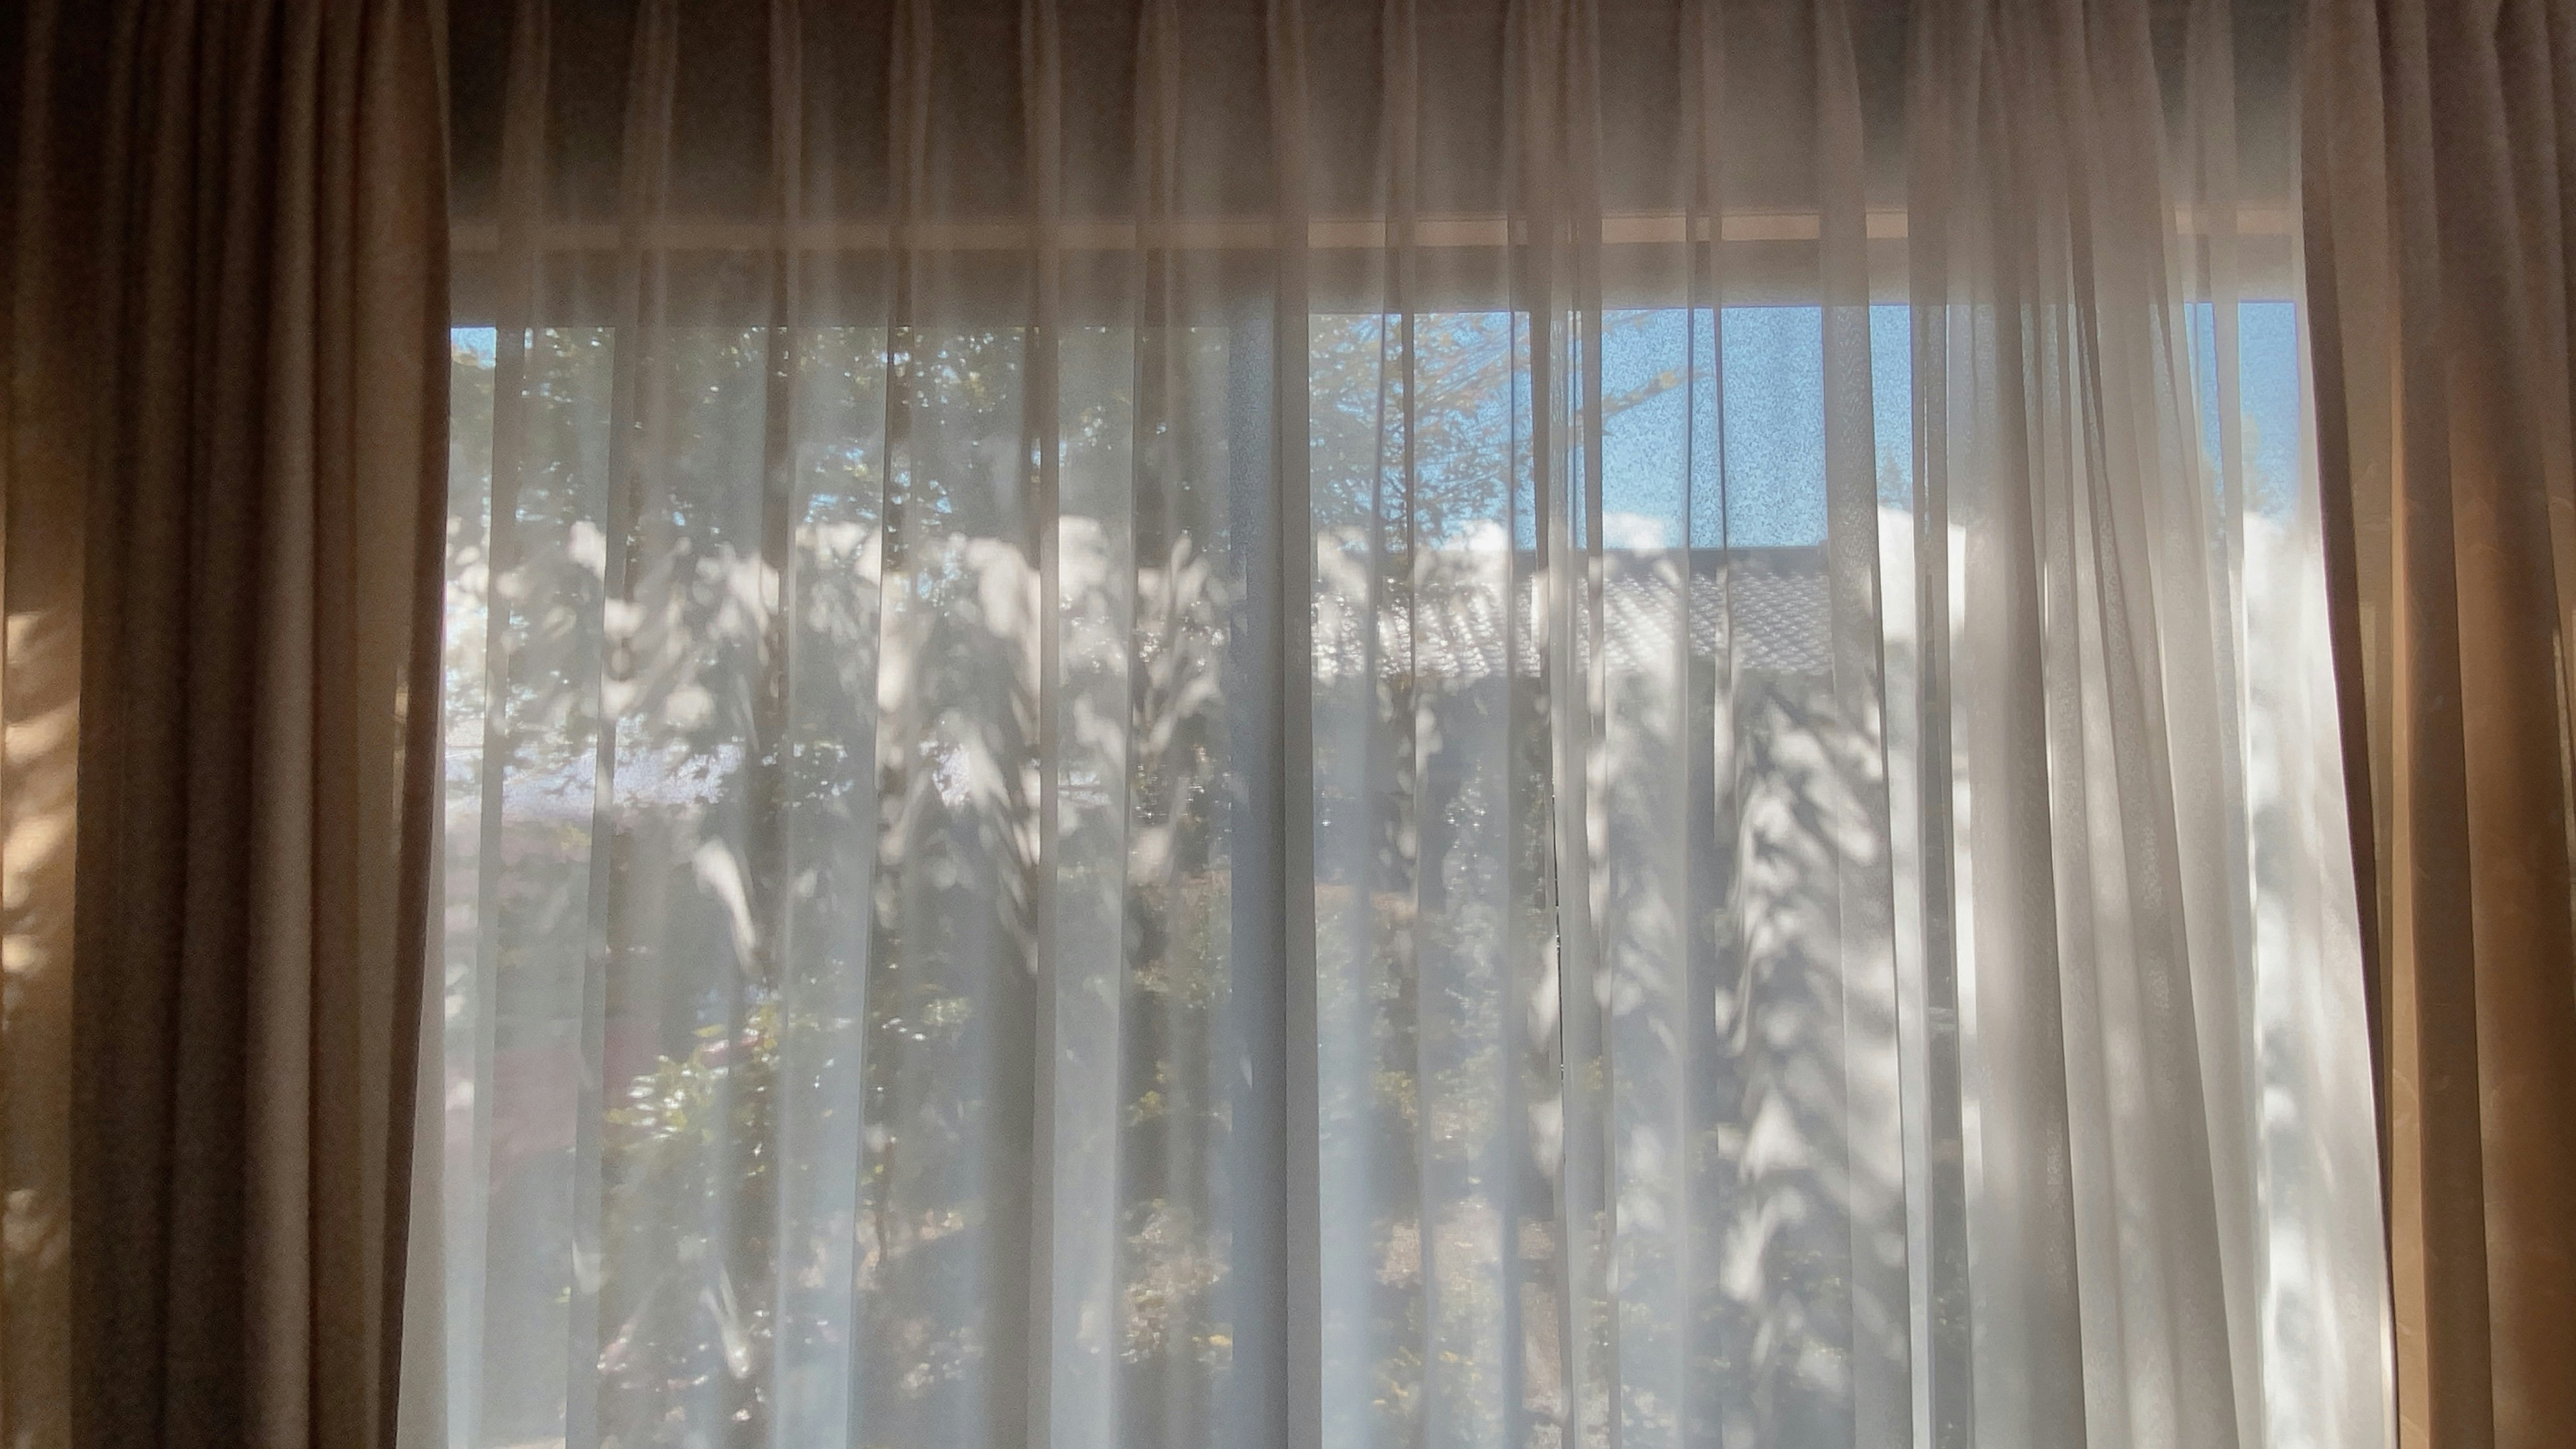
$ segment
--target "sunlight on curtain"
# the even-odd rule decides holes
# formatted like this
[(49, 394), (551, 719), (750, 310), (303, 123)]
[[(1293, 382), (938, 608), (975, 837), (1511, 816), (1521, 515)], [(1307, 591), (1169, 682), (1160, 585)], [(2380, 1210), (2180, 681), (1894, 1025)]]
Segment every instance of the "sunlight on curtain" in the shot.
[[(2247, 194), (2287, 203), (2269, 157), (2287, 83), (2210, 69), (2234, 32), (2227, 6), (897, 4), (889, 17), (776, 0), (763, 26), (721, 6), (525, 4), (460, 38), (460, 293), (449, 553), (442, 1008), (415, 1232), (406, 1442), (451, 1445), (2344, 1445), (2387, 1439), (2370, 1109), (2327, 677), (2293, 256), (2274, 224), (2213, 232), (2190, 208), (2235, 205), (2196, 141), (2163, 156), (2156, 48), (2193, 80), (2172, 121), (2249, 156)], [(2047, 156), (2009, 179), (1925, 138), (2080, 118), (2100, 153)], [(2140, 236), (2073, 254), (2083, 189), (2118, 183), (2103, 156), (2149, 147)], [(2069, 53), (2102, 94), (2051, 93), (2036, 77)]]

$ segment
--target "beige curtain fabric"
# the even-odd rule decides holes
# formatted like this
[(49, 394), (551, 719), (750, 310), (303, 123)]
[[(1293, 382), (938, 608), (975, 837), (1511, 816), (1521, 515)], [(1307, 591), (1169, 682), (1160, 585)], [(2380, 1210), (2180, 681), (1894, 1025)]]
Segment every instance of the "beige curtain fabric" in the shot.
[(2576, 940), (2571, 940), (2568, 639), (2576, 613), (2576, 490), (2571, 490), (2571, 309), (2576, 303), (2576, 9), (2542, 0), (2363, 5), (2321, 0), (2310, 15), (2306, 219), (2322, 445), (2334, 539), (2338, 651), (2360, 854), (2375, 918), (2374, 986), (2405, 1444), (2440, 1448), (2563, 1443), (2576, 1416), (2576, 1215)]
[(1394, 1446), (2382, 1446), (2391, 1438), (2377, 1169), (2298, 297), (2292, 11), (2250, 0), (899, 0), (493, 0), (456, 14), (457, 176), (439, 989), (427, 1015), (402, 1436), (406, 1445)]
[(433, 4), (400, 1), (78, 5), (38, 2), (17, 23), (8, 496), (8, 1167), (7, 1432), (12, 1445), (360, 1445), (385, 1442), (407, 1171), (411, 1047), (429, 867), (446, 317), (443, 20)]
[(0, 52), (30, 59), (0, 71), (0, 153), (7, 160), (0, 226), (0, 368), (0, 602), (7, 616), (0, 642), (0, 1442), (57, 1447), (67, 1444), (70, 1424), (72, 1266), (73, 870), (84, 513), (98, 413), (94, 364), (100, 134), (89, 118), (104, 75), (105, 34), (61, 32), (58, 7), (36, 3), (0, 20)]

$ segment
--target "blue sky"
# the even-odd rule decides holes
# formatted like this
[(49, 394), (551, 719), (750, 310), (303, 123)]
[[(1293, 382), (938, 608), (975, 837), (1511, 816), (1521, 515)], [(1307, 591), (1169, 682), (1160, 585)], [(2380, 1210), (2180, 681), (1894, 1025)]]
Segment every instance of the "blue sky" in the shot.
[[(1710, 313), (1671, 309), (1615, 314), (1605, 332), (1603, 394), (1609, 398), (1646, 390), (1652, 395), (1610, 419), (1604, 435), (1604, 507), (1629, 533), (1671, 536), (1687, 508), (1689, 537), (1696, 546), (1793, 547), (1821, 542), (1825, 529), (1821, 309), (1803, 306), (1726, 307), (1723, 313), (1723, 368), (1713, 366), (1718, 342)], [(2285, 302), (2255, 302), (2240, 309), (2241, 384), (2249, 469), (2258, 506), (2279, 508), (2292, 498), (2300, 436), (2295, 305)], [(1912, 488), (1910, 313), (1902, 304), (1871, 307), (1872, 410), (1883, 478), (1901, 500)], [(2205, 376), (2216, 366), (2212, 312), (2201, 305), (2191, 318), (2195, 357)], [(458, 328), (454, 345), (488, 367), (494, 361), (495, 335), (491, 328)], [(2216, 397), (2203, 398), (2205, 446), (2217, 447)]]
[[(1821, 543), (1825, 532), (1822, 310), (1811, 306), (1727, 307), (1723, 317), (1724, 368), (1711, 368), (1715, 344), (1707, 313), (1697, 314), (1697, 392), (1667, 391), (1609, 421), (1604, 441), (1604, 511), (1660, 520), (1680, 515), (1684, 477), (1725, 479), (1719, 497), (1695, 489), (1690, 501), (1690, 538), (1696, 546), (1789, 546)], [(2296, 313), (2288, 302), (2255, 302), (2240, 308), (2240, 375), (2249, 469), (2258, 503), (2279, 508), (2293, 496), (2300, 440)], [(1876, 446), (1897, 504), (1911, 495), (1911, 310), (1902, 304), (1871, 307), (1872, 397)], [(1665, 309), (1608, 331), (1603, 364), (1605, 397), (1624, 393), (1685, 359), (1686, 313)], [(2210, 308), (2193, 309), (2192, 331), (2204, 377), (2216, 367)], [(2205, 398), (2206, 447), (2217, 449), (2217, 398)], [(1686, 475), (1680, 455), (1686, 446), (1699, 455)]]

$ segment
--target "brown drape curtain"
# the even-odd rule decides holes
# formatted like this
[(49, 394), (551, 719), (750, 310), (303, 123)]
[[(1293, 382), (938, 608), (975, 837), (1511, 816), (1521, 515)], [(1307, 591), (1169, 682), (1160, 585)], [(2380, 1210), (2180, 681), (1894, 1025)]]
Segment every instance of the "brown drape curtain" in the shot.
[(2576, 6), (2557, 0), (2321, 0), (2311, 11), (2306, 99), (2306, 241), (2320, 436), (2355, 837), (2372, 953), (2398, 1343), (2401, 1443), (2442, 1449), (2563, 1444), (2576, 1420), (2576, 1036), (2576, 942), (2571, 941), (2568, 627), (2576, 612), (2576, 509), (2571, 509), (2571, 302), (2576, 302)]
[(8, 1289), (0, 1332), (0, 1439), (14, 1445), (367, 1445), (386, 1441), (424, 912), (445, 460), (446, 304), (443, 22), (436, 0), (203, 0), (196, 4), (35, 0), (10, 17), (6, 510)]

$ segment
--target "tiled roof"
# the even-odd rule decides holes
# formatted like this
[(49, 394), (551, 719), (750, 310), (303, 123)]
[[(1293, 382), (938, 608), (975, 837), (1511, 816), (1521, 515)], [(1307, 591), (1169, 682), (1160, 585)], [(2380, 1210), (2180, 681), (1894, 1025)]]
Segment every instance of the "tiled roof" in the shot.
[[(1738, 661), (1745, 669), (1784, 674), (1822, 674), (1830, 668), (1829, 598), (1820, 550), (1799, 549), (1740, 554), (1722, 564), (1710, 553), (1693, 559), (1687, 593), (1687, 619), (1693, 658), (1723, 657), (1731, 630)], [(1453, 681), (1496, 677), (1504, 672), (1505, 634), (1497, 556), (1439, 565), (1428, 571), (1424, 591), (1430, 598), (1416, 640), (1412, 612), (1398, 599), (1376, 611), (1377, 667), (1382, 675), (1402, 676), (1409, 662), (1421, 677)], [(1628, 672), (1668, 667), (1674, 640), (1678, 563), (1665, 555), (1611, 554), (1603, 590), (1612, 672)], [(1319, 680), (1346, 677), (1366, 669), (1365, 641), (1350, 612), (1326, 602), (1317, 621), (1316, 666)], [(1533, 603), (1527, 579), (1522, 580), (1517, 672), (1529, 678), (1537, 673)]]

